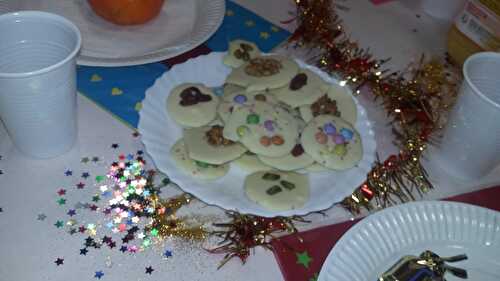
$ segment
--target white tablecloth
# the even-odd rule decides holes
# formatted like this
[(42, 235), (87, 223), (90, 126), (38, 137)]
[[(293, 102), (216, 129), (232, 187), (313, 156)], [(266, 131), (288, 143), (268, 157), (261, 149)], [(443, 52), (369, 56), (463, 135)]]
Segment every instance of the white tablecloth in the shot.
[[(105, 173), (107, 166), (121, 153), (127, 154), (143, 149), (139, 139), (132, 137), (133, 131), (96, 106), (80, 94), (78, 98), (79, 133), (78, 142), (70, 152), (58, 158), (47, 160), (34, 160), (25, 157), (14, 148), (4, 128), (0, 127), (0, 170), (4, 171), (0, 176), (0, 218), (0, 281), (27, 280), (95, 280), (95, 272), (100, 271), (104, 273), (102, 280), (258, 280), (282, 280), (280, 270), (271, 252), (258, 247), (243, 267), (235, 258), (220, 270), (216, 269), (222, 256), (211, 255), (196, 246), (176, 243), (168, 240), (164, 246), (133, 255), (123, 254), (116, 250), (102, 249), (98, 250), (90, 249), (86, 256), (80, 255), (79, 249), (83, 248), (83, 235), (68, 235), (53, 225), (61, 218), (67, 221), (66, 211), (71, 205), (61, 207), (56, 204), (58, 197), (56, 191), (60, 188), (68, 189), (68, 204), (74, 204), (76, 198), (86, 191), (75, 191), (75, 184), (84, 180), (80, 178), (82, 173), (89, 172), (92, 177)], [(390, 66), (400, 68), (406, 65), (410, 60), (418, 58), (422, 52), (434, 54), (443, 54), (445, 50), (445, 39), (448, 23), (437, 21), (409, 8), (403, 3), (396, 1), (376, 7), (366, 0), (353, 0), (343, 3), (351, 9), (346, 12), (341, 12), (350, 33), (363, 46), (369, 47), (376, 56), (383, 58), (392, 57)], [(294, 8), (291, 0), (238, 0), (237, 2), (277, 24), (290, 30), (294, 27), (279, 23), (289, 18)], [(370, 118), (376, 119), (376, 129), (379, 152), (382, 158), (394, 151), (383, 111), (373, 103), (369, 97), (360, 97), (361, 101), (369, 110)], [(478, 184), (460, 184), (439, 176), (439, 169), (431, 169), (438, 187), (425, 198), (436, 198), (459, 193), (499, 182), (499, 178), (491, 177)], [(299, 226), (304, 229), (350, 219), (350, 214), (339, 208), (334, 207), (326, 212), (327, 216), (311, 215), (312, 224)], [(198, 202), (184, 212), (222, 217), (222, 210)], [(173, 257), (164, 259), (160, 256), (165, 248), (173, 250)], [(83, 164), (81, 158), (98, 156), (100, 161)], [(92, 219), (77, 215), (80, 224), (90, 223)], [(146, 266), (152, 266), (155, 270), (150, 276), (144, 272)], [(180, 192), (171, 186), (165, 194), (175, 194)], [(58, 267), (54, 262), (58, 258), (64, 258), (64, 264)], [(67, 170), (73, 170), (73, 176), (64, 176)], [(120, 144), (117, 149), (110, 148), (113, 143)], [(38, 220), (39, 215), (47, 216), (44, 220)], [(93, 187), (89, 185), (88, 190), (90, 197)]]

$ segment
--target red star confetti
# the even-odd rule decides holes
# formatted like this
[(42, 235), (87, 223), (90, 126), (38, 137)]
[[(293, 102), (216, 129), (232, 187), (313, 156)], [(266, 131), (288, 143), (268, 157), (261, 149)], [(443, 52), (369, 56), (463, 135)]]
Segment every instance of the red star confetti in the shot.
[(66, 190), (61, 188), (61, 189), (58, 190), (57, 193), (59, 196), (64, 196), (66, 194)]
[(78, 182), (80, 183), (76, 184), (77, 189), (83, 189), (85, 186), (85, 184), (81, 182)]

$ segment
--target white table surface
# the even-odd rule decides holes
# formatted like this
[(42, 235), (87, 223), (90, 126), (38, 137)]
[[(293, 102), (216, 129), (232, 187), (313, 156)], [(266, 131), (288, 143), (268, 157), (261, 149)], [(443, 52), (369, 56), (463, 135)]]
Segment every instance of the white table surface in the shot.
[[(65, 211), (55, 204), (57, 188), (62, 187), (72, 191), (82, 172), (87, 171), (94, 175), (105, 173), (107, 165), (116, 159), (118, 153), (132, 153), (143, 148), (139, 140), (131, 136), (133, 131), (96, 106), (86, 98), (78, 95), (79, 131), (78, 142), (70, 152), (58, 158), (47, 160), (34, 160), (25, 157), (14, 148), (4, 128), (0, 126), (0, 170), (4, 171), (0, 178), (0, 207), (3, 211), (0, 215), (0, 281), (29, 280), (96, 280), (93, 274), (101, 269), (104, 273), (103, 280), (283, 280), (282, 276), (272, 252), (257, 248), (244, 267), (236, 258), (220, 270), (215, 270), (222, 256), (210, 255), (197, 247), (167, 240), (166, 247), (173, 249), (174, 257), (165, 260), (160, 257), (162, 248), (132, 255), (109, 249), (90, 250), (87, 256), (79, 256), (79, 250), (82, 246), (84, 236), (78, 235), (71, 236), (54, 227), (55, 221), (64, 216)], [(368, 46), (377, 57), (392, 57), (391, 67), (402, 67), (422, 53), (441, 54), (445, 51), (445, 39), (448, 23), (435, 20), (415, 10), (411, 10), (407, 4), (396, 1), (376, 7), (366, 0), (353, 0), (344, 3), (351, 9), (347, 12), (341, 12), (352, 38), (358, 40), (362, 46)], [(285, 26), (279, 22), (290, 18), (289, 12), (295, 8), (290, 0), (236, 0), (241, 4), (277, 24), (291, 30), (294, 26)], [(456, 183), (441, 175), (440, 170), (434, 167), (430, 171), (438, 188), (425, 198), (438, 198), (477, 189), (500, 181), (498, 177), (490, 177), (480, 183), (470, 184)], [(378, 151), (382, 158), (395, 150), (390, 143), (390, 130), (386, 125), (383, 112), (366, 97), (360, 97), (361, 102), (368, 107), (370, 118), (376, 121)], [(314, 222), (299, 227), (305, 229), (349, 219), (351, 216), (340, 208), (334, 207), (326, 212), (327, 217), (312, 214), (309, 218)], [(220, 209), (197, 202), (185, 212), (189, 214), (220, 216), (224, 213)], [(81, 164), (81, 157), (99, 156), (101, 160), (97, 163)], [(67, 195), (68, 201), (76, 202), (81, 194), (73, 192), (75, 196)], [(155, 269), (152, 275), (144, 274), (144, 268), (150, 265)], [(64, 258), (64, 265), (58, 267), (53, 262), (59, 257)], [(74, 177), (64, 177), (65, 169), (73, 169)], [(111, 143), (119, 143), (120, 147), (116, 151), (110, 148)], [(37, 220), (37, 216), (42, 213), (48, 217), (43, 221)], [(165, 194), (177, 194), (177, 190), (170, 188)], [(79, 216), (82, 223), (87, 219), (83, 216)]]

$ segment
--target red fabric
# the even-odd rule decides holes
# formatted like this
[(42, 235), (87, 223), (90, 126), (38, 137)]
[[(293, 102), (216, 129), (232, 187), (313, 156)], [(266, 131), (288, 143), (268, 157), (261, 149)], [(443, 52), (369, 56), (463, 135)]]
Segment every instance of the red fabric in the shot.
[[(347, 230), (361, 219), (356, 220), (323, 227), (275, 239), (272, 242), (274, 254), (279, 264), (285, 280), (290, 281), (314, 281), (321, 268), (322, 265), (333, 246)], [(490, 188), (449, 198), (444, 200), (467, 203), (484, 207), (500, 211), (500, 186)], [(298, 263), (297, 254), (305, 252), (312, 258), (308, 268)]]

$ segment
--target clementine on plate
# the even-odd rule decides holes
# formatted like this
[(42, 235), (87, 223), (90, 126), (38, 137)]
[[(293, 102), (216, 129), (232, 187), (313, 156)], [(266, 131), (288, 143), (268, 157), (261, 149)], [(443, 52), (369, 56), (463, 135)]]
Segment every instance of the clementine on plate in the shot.
[(165, 0), (87, 0), (96, 14), (109, 21), (121, 25), (131, 25), (142, 24), (156, 17), (159, 13)]

